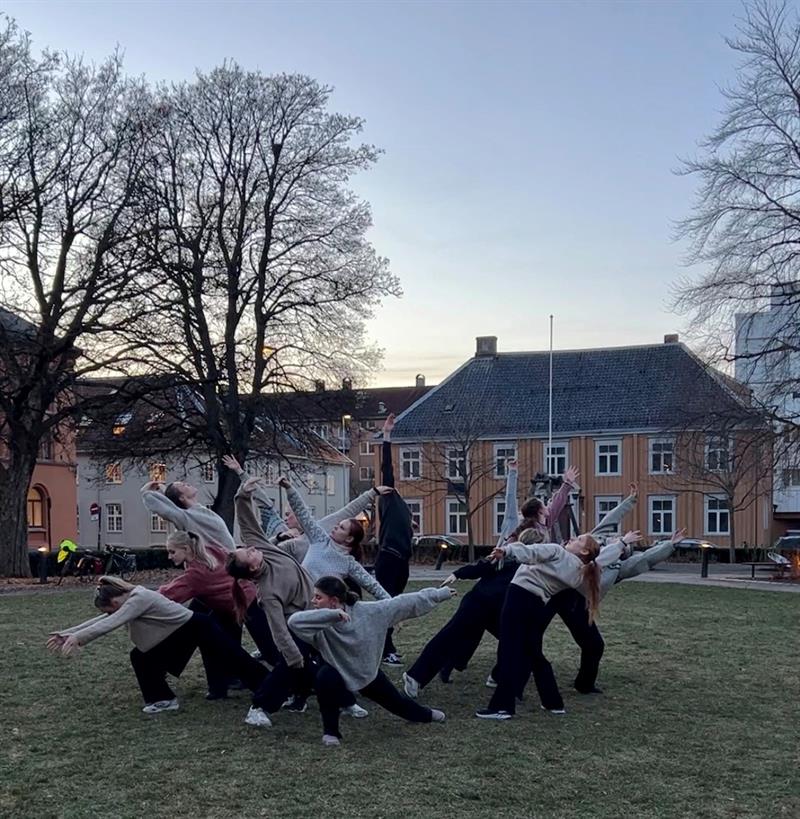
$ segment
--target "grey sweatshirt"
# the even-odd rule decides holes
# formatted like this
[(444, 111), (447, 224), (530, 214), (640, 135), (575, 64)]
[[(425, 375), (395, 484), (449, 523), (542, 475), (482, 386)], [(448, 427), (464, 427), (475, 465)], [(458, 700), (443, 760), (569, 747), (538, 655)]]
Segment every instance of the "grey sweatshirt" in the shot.
[(358, 691), (374, 680), (378, 673), (383, 655), (385, 637), (387, 629), (401, 621), (426, 614), (438, 604), (452, 597), (448, 589), (430, 588), (379, 601), (358, 602), (344, 609), (351, 618), (347, 623), (340, 620), (340, 609), (316, 609), (293, 614), (288, 621), (289, 628), (301, 639), (314, 645), (326, 662), (339, 671), (349, 691)]
[(235, 549), (235, 542), (223, 519), (209, 508), (196, 504), (187, 509), (182, 509), (175, 504), (161, 492), (144, 489), (142, 493), (142, 499), (145, 507), (151, 512), (158, 515), (173, 524), (177, 530), (193, 532), (201, 537), (204, 541), (216, 543), (228, 551)]
[(380, 601), (391, 597), (375, 578), (348, 552), (332, 540), (329, 534), (320, 523), (316, 521), (300, 495), (292, 486), (286, 489), (289, 502), (308, 539), (308, 549), (301, 564), (314, 581), (323, 576), (330, 575), (342, 578), (349, 577)]
[(136, 586), (130, 593), (124, 604), (116, 611), (111, 614), (103, 614), (71, 628), (56, 632), (61, 635), (74, 635), (80, 644), (84, 645), (123, 625), (127, 625), (131, 640), (140, 651), (146, 652), (153, 648), (190, 620), (193, 615), (192, 611), (160, 594), (142, 586)]
[[(580, 589), (583, 583), (582, 560), (558, 544), (546, 544), (526, 545), (519, 543), (512, 543), (501, 547), (507, 556), (512, 557), (522, 564), (510, 582), (534, 594), (547, 603), (552, 596), (567, 588)], [(624, 544), (620, 540), (601, 549), (596, 562), (602, 568), (619, 559)]]

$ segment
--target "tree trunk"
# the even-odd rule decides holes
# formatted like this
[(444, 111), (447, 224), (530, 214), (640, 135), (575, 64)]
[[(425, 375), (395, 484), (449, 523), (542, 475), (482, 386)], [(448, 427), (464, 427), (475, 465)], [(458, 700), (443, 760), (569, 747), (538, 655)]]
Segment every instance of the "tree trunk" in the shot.
[(215, 512), (224, 520), (229, 530), (233, 533), (234, 521), (234, 497), (239, 486), (239, 478), (233, 471), (224, 467), (220, 461), (218, 464), (218, 484), (216, 496), (211, 508)]
[(28, 553), (27, 496), (35, 464), (35, 459), (23, 459), (10, 462), (6, 470), (0, 469), (0, 534), (0, 576), (15, 577), (29, 577), (31, 573)]
[(729, 561), (731, 565), (734, 565), (736, 561), (736, 553), (735, 549), (736, 543), (736, 533), (734, 518), (733, 504), (729, 502)]
[(473, 563), (475, 560), (475, 550), (473, 526), (473, 522), (472, 515), (468, 513), (467, 518), (468, 555), (468, 562)]

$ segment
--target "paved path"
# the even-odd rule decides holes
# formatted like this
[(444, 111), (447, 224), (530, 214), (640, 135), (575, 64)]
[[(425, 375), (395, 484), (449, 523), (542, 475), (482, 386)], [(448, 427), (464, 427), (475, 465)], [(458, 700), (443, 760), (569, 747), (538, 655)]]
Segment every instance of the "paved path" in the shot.
[[(695, 586), (723, 587), (765, 591), (800, 593), (800, 582), (772, 581), (767, 578), (751, 580), (749, 567), (736, 565), (732, 568), (725, 564), (710, 567), (709, 577), (705, 579), (700, 577), (700, 568), (698, 564), (667, 564), (647, 573), (634, 578), (629, 582), (670, 583)], [(411, 580), (426, 581), (441, 581), (454, 569), (463, 564), (445, 564), (442, 570), (436, 571), (432, 566), (426, 565), (412, 566), (410, 576)]]

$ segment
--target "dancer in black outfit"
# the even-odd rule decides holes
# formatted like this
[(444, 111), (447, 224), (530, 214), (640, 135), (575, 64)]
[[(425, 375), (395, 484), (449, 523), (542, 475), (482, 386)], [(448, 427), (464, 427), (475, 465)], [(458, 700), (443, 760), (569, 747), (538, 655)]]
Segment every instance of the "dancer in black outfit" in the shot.
[[(375, 577), (379, 584), (393, 597), (402, 593), (407, 585), (409, 574), (409, 562), (411, 557), (413, 532), (410, 509), (396, 490), (386, 494), (381, 494), (378, 499), (379, 525), (378, 541), (379, 549), (375, 564)], [(395, 424), (395, 416), (391, 413), (384, 421), (381, 468), (381, 484), (394, 489), (395, 485), (391, 447), (391, 434)], [(383, 663), (395, 665), (400, 664), (400, 659), (392, 638), (393, 628), (388, 628), (385, 641)]]

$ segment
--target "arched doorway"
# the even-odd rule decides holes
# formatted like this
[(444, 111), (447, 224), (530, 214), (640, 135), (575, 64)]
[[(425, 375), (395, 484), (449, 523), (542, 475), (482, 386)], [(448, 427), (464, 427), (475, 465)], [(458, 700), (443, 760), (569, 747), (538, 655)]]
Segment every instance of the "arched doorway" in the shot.
[(48, 496), (45, 488), (39, 485), (30, 486), (28, 491), (26, 512), (29, 544), (36, 546), (49, 545), (48, 527), (49, 523), (48, 506)]

